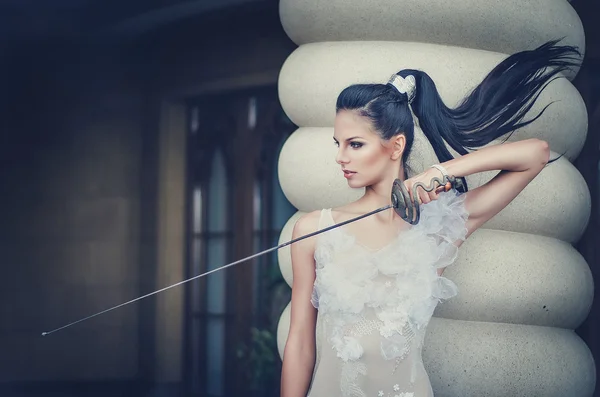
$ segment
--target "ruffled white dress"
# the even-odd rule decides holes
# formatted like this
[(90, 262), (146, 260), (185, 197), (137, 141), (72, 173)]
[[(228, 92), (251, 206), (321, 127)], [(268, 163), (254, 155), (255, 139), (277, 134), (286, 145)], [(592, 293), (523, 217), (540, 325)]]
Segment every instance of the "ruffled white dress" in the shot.
[[(421, 352), (427, 326), (438, 303), (457, 295), (457, 287), (452, 281), (438, 275), (438, 270), (452, 264), (457, 255), (458, 249), (455, 243), (466, 239), (468, 214), (464, 205), (464, 195), (449, 192), (440, 194), (438, 200), (421, 206), (421, 218), (419, 223), (404, 230), (391, 242), (375, 252), (356, 242), (356, 237), (345, 229), (346, 225), (319, 235), (315, 249), (316, 271), (312, 302), (319, 314), (321, 349), (308, 397), (429, 397), (434, 395), (422, 361)], [(321, 211), (320, 229), (335, 224), (329, 208)]]

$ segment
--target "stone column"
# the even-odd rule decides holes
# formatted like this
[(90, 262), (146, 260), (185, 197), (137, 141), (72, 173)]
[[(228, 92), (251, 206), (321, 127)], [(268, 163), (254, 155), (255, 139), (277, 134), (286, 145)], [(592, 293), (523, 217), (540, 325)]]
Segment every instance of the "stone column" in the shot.
[[(587, 130), (587, 112), (579, 93), (570, 82), (575, 72), (551, 83), (541, 96), (532, 114), (550, 102), (556, 101), (537, 122), (516, 132), (510, 140), (538, 137), (548, 141), (553, 152), (567, 154), (549, 166), (504, 210), (467, 240), (456, 263), (447, 269), (445, 275), (457, 283), (460, 295), (438, 307), (427, 334), (424, 359), (436, 397), (499, 396), (591, 396), (595, 386), (595, 365), (589, 349), (573, 330), (583, 322), (592, 303), (593, 283), (587, 263), (572, 246), (582, 235), (590, 214), (590, 197), (585, 181), (571, 163), (581, 152)], [(437, 0), (280, 0), (280, 14), (284, 29), (299, 47), (286, 59), (279, 80), (281, 102), (287, 114), (299, 128), (287, 141), (280, 156), (279, 173), (283, 191), (298, 211), (288, 222), (281, 235), (281, 241), (289, 241), (294, 223), (303, 213), (342, 204), (360, 196), (362, 191), (348, 188), (334, 161), (335, 148), (332, 142), (335, 99), (344, 86), (359, 82), (386, 82), (390, 75), (404, 68), (422, 69), (433, 77), (446, 104), (452, 107), (480, 82), (489, 71), (509, 54), (534, 48), (548, 40), (565, 37), (562, 43), (575, 45), (584, 51), (584, 36), (580, 19), (566, 0), (544, 0), (491, 2), (478, 0), (444, 2)], [(438, 161), (428, 143), (419, 134), (410, 163), (418, 171)], [(278, 335), (280, 355), (283, 351), (289, 327), (289, 305), (281, 316)], [(279, 251), (280, 269), (290, 285), (292, 277), (289, 249)], [(496, 174), (490, 172), (468, 177), (469, 187), (476, 188)]]

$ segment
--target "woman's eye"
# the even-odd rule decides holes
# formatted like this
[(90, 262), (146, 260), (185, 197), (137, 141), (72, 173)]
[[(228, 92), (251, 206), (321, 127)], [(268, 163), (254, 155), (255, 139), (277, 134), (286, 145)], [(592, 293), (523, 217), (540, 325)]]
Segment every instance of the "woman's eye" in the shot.
[(339, 142), (335, 141), (334, 140), (334, 145), (337, 147), (339, 147)]
[(352, 148), (357, 149), (363, 146), (363, 144), (358, 142), (351, 142), (350, 145)]

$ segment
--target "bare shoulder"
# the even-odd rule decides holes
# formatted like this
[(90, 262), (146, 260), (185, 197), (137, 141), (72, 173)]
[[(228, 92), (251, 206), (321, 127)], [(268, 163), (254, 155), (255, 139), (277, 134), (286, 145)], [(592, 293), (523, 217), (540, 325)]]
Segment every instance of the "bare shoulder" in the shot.
[(299, 234), (296, 237), (314, 232), (318, 230), (321, 211), (317, 210), (305, 214), (300, 217), (296, 222), (293, 230), (294, 235)]
[[(302, 215), (296, 222), (293, 229), (292, 238), (293, 240), (317, 231), (319, 227), (319, 223), (321, 211), (316, 210)], [(316, 245), (316, 240), (317, 236), (311, 236), (311, 237), (304, 239), (292, 244), (292, 256), (294, 257), (296, 253), (300, 254), (302, 256), (313, 256)]]

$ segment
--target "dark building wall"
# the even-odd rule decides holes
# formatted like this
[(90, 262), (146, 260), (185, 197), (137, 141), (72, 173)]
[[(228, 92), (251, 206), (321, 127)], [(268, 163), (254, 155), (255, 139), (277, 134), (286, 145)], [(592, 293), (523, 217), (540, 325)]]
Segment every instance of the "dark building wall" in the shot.
[(160, 98), (171, 97), (192, 97), (209, 91), (220, 92), (245, 85), (264, 84), (276, 84), (278, 74), (285, 60), (297, 46), (288, 38), (280, 24), (276, 1), (261, 5), (252, 4), (181, 21), (175, 24), (148, 33), (131, 41), (132, 49), (138, 54), (142, 68), (146, 70), (147, 86)]
[(0, 384), (73, 381), (152, 380), (164, 378), (177, 381), (182, 377), (176, 368), (182, 358), (177, 352), (183, 348), (182, 329), (170, 329), (163, 315), (170, 310), (167, 293), (119, 309), (44, 337), (40, 334), (146, 293), (183, 276), (159, 267), (157, 233), (159, 175), (160, 141), (160, 111), (163, 100), (181, 100), (199, 93), (276, 82), (277, 72), (294, 47), (279, 25), (276, 10), (249, 12), (245, 9), (231, 14), (219, 13), (154, 31), (136, 39), (72, 42), (27, 42), (7, 44), (0, 62), (0, 86), (2, 90), (0, 114), (0, 261), (4, 274), (0, 297)]
[(0, 289), (1, 326), (0, 331), (0, 382), (131, 378), (137, 373), (137, 315), (134, 305), (42, 338), (42, 333), (134, 297), (138, 294), (140, 231), (141, 97), (138, 90), (129, 83), (126, 71), (117, 61), (119, 54), (108, 48), (59, 47), (57, 43), (29, 43), (14, 44), (5, 55), (2, 79), (6, 101), (3, 107), (0, 182), (0, 243), (4, 285)]

